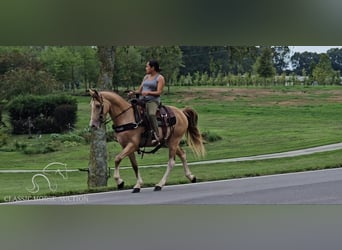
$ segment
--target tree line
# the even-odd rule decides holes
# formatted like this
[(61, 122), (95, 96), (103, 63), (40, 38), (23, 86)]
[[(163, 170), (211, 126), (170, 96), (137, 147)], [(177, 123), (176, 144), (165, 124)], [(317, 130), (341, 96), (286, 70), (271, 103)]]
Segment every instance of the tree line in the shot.
[[(330, 49), (327, 53), (319, 54), (310, 52), (298, 53), (293, 53), (288, 46), (111, 46), (113, 70), (111, 77), (111, 88), (115, 90), (119, 87), (133, 88), (139, 85), (144, 74), (145, 62), (152, 58), (159, 60), (164, 75), (168, 84), (193, 84), (207, 80), (207, 84), (226, 84), (221, 79), (241, 79), (249, 79), (252, 84), (255, 79), (266, 82), (273, 82), (280, 77), (289, 76), (302, 76), (311, 82), (315, 81), (321, 84), (330, 84), (339, 82), (342, 65), (342, 49)], [(101, 65), (101, 60), (99, 52), (99, 46), (23, 46), (19, 47), (7, 46), (0, 46), (0, 83), (1, 87), (0, 94), (2, 100), (14, 95), (29, 93), (40, 94), (50, 93), (57, 90), (66, 91), (74, 91), (78, 89), (87, 89), (91, 87), (96, 87), (99, 81)]]

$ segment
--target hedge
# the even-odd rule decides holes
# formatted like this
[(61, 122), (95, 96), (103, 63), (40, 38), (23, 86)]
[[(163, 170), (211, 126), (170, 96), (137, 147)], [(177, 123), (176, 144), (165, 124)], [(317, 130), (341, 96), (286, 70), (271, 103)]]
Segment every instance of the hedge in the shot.
[(49, 95), (43, 96), (26, 95), (22, 96), (19, 96), (9, 102), (7, 108), (9, 115), (13, 134), (43, 133), (59, 133), (71, 128), (75, 125), (77, 117), (77, 100), (71, 96), (63, 95)]

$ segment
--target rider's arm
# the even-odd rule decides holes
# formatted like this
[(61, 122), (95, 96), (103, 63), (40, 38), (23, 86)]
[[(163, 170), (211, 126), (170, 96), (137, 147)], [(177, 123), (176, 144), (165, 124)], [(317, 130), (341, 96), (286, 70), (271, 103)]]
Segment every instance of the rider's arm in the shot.
[(160, 96), (162, 94), (164, 86), (165, 86), (165, 80), (163, 76), (161, 74), (158, 78), (157, 83), (157, 90), (155, 91), (147, 91), (142, 93), (145, 97), (145, 95)]

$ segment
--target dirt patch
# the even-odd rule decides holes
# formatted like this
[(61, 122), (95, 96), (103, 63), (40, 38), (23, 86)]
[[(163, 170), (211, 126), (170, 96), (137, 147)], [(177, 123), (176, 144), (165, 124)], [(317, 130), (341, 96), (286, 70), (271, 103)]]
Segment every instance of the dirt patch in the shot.
[(292, 89), (260, 88), (248, 88), (204, 87), (199, 87), (197, 88), (193, 88), (182, 91), (180, 101), (190, 101), (194, 99), (201, 99), (208, 100), (212, 99), (226, 101), (244, 100), (252, 103), (250, 105), (276, 105), (287, 106), (296, 105), (294, 106), (303, 105), (307, 105), (314, 104), (316, 99), (318, 98), (326, 103), (342, 103), (342, 88), (337, 90), (307, 89)]

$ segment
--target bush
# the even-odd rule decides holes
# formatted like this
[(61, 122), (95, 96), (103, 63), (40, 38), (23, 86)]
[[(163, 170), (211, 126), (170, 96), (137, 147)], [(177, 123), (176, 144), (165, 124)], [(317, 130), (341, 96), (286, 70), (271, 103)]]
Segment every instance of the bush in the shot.
[(22, 148), (22, 152), (25, 154), (31, 155), (32, 154), (44, 154), (53, 152), (57, 151), (57, 146), (51, 143), (45, 144), (47, 143), (37, 143), (39, 144), (35, 144), (27, 146), (24, 148)]
[(56, 141), (67, 142), (84, 143), (85, 141), (85, 139), (81, 136), (73, 133), (70, 133), (66, 134), (51, 134), (51, 138)]
[(222, 137), (215, 133), (208, 131), (204, 131), (202, 134), (202, 136), (204, 140), (204, 141), (209, 142), (213, 142), (218, 141), (222, 139)]
[(0, 127), (0, 147), (1, 147), (8, 144), (9, 137), (8, 133), (6, 129)]
[(76, 119), (77, 107), (69, 104), (64, 104), (56, 107), (53, 114), (55, 124), (59, 127), (60, 131), (68, 130), (68, 129), (72, 128), (75, 123), (76, 123)]
[(25, 96), (20, 96), (12, 100), (7, 106), (12, 127), (12, 133), (15, 134), (40, 133), (57, 133), (62, 132), (74, 126), (77, 116), (77, 103), (75, 98), (63, 95), (55, 95), (39, 96), (27, 95)]
[(0, 106), (0, 128), (6, 126), (3, 121), (2, 118), (2, 109), (3, 109), (1, 105)]
[(78, 136), (82, 137), (87, 144), (89, 144), (91, 141), (91, 133), (89, 129), (90, 128), (85, 128), (85, 129), (78, 131)]

